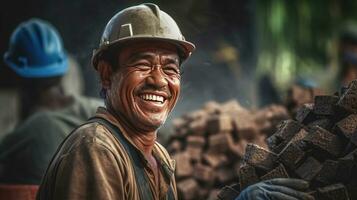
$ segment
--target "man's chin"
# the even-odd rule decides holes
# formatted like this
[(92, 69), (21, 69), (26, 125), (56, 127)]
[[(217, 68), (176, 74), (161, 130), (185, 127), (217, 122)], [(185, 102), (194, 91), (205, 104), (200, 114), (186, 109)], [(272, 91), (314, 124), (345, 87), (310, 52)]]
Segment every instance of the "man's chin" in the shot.
[(136, 113), (136, 116), (137, 122), (133, 122), (141, 126), (146, 129), (150, 129), (150, 131), (153, 131), (159, 129), (165, 122), (167, 118), (167, 114), (165, 111), (159, 112), (150, 112), (150, 110), (148, 110), (138, 107), (139, 108), (138, 111), (140, 111)]
[(146, 118), (146, 119), (142, 121), (142, 126), (143, 124), (146, 128), (152, 130), (150, 131), (154, 131), (158, 129), (164, 124), (165, 120), (161, 119), (152, 119), (152, 118), (150, 119)]

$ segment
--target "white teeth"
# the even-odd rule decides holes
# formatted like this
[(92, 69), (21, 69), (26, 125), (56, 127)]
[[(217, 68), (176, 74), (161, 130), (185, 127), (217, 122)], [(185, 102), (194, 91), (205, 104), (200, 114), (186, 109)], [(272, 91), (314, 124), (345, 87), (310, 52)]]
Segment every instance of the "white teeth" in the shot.
[(164, 102), (164, 98), (165, 97), (156, 95), (150, 94), (144, 94), (140, 96), (143, 100), (157, 101), (162, 103)]

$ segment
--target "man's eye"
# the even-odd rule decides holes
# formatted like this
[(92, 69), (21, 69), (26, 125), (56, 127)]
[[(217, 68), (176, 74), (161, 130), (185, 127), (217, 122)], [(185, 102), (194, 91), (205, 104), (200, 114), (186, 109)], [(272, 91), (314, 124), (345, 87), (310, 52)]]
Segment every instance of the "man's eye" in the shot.
[(142, 70), (150, 70), (151, 68), (151, 64), (147, 63), (138, 63), (133, 66), (135, 67)]
[(177, 67), (169, 65), (167, 66), (165, 66), (163, 70), (164, 70), (164, 72), (171, 75), (174, 74), (180, 74), (180, 71)]

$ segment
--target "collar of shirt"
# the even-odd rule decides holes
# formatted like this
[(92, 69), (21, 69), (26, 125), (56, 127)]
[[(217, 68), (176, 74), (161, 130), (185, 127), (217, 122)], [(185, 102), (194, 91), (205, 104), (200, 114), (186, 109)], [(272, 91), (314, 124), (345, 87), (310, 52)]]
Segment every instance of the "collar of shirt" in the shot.
[[(173, 175), (174, 175), (174, 165), (173, 160), (167, 160), (160, 149), (159, 145), (156, 141), (156, 143), (153, 149), (153, 155), (155, 158), (159, 163), (161, 167), (161, 170), (164, 176), (166, 182), (169, 184)], [(103, 107), (99, 107), (97, 110), (95, 117), (99, 117), (107, 120), (121, 130), (122, 133), (125, 138), (140, 152), (140, 156), (145, 165), (149, 165), (147, 160), (144, 155), (144, 154), (134, 143), (129, 136), (129, 135), (122, 127), (120, 123), (107, 109)], [(167, 163), (170, 162), (172, 163)]]

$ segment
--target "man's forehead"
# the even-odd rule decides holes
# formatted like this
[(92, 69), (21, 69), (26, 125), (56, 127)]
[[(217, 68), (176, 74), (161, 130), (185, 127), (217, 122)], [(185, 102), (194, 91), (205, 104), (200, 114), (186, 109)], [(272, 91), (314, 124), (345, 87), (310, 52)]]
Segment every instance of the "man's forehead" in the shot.
[(135, 43), (132, 43), (127, 45), (121, 49), (121, 54), (124, 54), (124, 56), (127, 56), (145, 54), (149, 55), (152, 54), (161, 54), (169, 56), (178, 57), (178, 48), (177, 46), (170, 43), (164, 42), (139, 42)]

